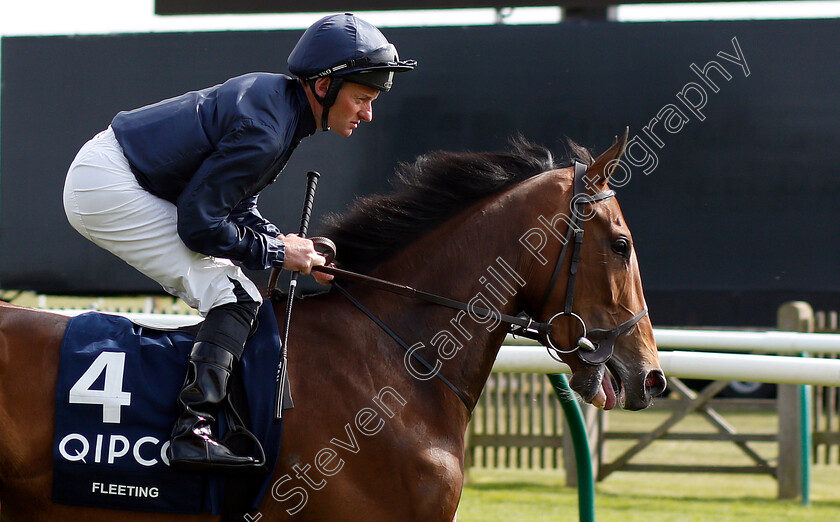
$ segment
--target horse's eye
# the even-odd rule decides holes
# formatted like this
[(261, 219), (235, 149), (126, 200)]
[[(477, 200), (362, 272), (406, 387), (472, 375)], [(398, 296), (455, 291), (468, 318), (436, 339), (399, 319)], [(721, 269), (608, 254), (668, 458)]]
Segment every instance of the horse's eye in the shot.
[(613, 242), (612, 247), (613, 251), (618, 254), (625, 257), (629, 257), (630, 253), (631, 246), (629, 240), (626, 238), (622, 237), (617, 239)]

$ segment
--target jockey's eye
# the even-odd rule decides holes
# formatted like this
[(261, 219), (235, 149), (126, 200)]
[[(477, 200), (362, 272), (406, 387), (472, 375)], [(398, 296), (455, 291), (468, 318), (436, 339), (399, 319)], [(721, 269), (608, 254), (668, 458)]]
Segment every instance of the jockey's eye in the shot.
[(616, 253), (624, 257), (629, 257), (631, 248), (630, 241), (626, 238), (620, 237), (613, 242), (612, 246), (612, 250)]

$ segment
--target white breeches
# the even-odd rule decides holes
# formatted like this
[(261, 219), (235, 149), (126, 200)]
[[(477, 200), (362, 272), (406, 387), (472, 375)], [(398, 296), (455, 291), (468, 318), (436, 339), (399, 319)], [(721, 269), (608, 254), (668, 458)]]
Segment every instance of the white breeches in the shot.
[(178, 236), (176, 206), (149, 193), (139, 185), (110, 127), (84, 145), (69, 168), (63, 195), (65, 212), (71, 225), (82, 235), (97, 245), (113, 253), (144, 274), (159, 283), (165, 291), (180, 298), (203, 315), (216, 306), (237, 301), (232, 280), (237, 281), (255, 302), (261, 302), (260, 292), (241, 270), (229, 260), (204, 255), (189, 250)]

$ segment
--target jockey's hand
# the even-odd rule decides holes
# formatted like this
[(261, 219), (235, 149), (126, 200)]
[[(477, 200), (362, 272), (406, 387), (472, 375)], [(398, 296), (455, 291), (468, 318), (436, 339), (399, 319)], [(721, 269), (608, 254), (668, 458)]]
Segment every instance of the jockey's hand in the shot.
[[(313, 266), (322, 266), (326, 264), (326, 259), (315, 251), (312, 241), (306, 238), (302, 238), (295, 234), (278, 235), (278, 237), (284, 241), (285, 249), (285, 256), (283, 268), (292, 271), (296, 271), (306, 275), (310, 274)], [(318, 273), (314, 275), (318, 282), (322, 284), (327, 284), (334, 277), (327, 274)]]

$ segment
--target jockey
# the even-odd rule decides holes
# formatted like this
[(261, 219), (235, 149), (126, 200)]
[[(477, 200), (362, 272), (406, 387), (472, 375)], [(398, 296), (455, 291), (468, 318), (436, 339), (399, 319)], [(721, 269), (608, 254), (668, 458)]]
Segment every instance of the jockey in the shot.
[[(250, 269), (282, 268), (307, 274), (326, 260), (316, 253), (310, 240), (282, 233), (256, 210), (258, 193), (275, 180), (299, 142), (318, 129), (349, 137), (361, 121), (372, 121), (372, 101), (391, 88), (394, 74), (415, 68), (415, 60), (400, 61), (396, 50), (376, 27), (350, 14), (337, 14), (320, 19), (304, 33), (288, 58), (289, 69), (298, 79), (279, 74), (253, 73), (230, 79), (226, 83), (118, 114), (109, 127), (85, 144), (70, 166), (64, 189), (64, 206), (70, 224), (83, 236), (110, 251), (184, 301), (205, 317), (190, 353), (186, 380), (178, 399), (181, 414), (174, 425), (168, 456), (173, 467), (193, 469), (216, 468), (246, 468), (255, 465), (253, 457), (237, 455), (218, 441), (210, 428), (227, 395), (229, 380), (253, 327), (262, 295), (233, 260)], [(332, 276), (314, 274), (319, 283), (327, 284)]]

